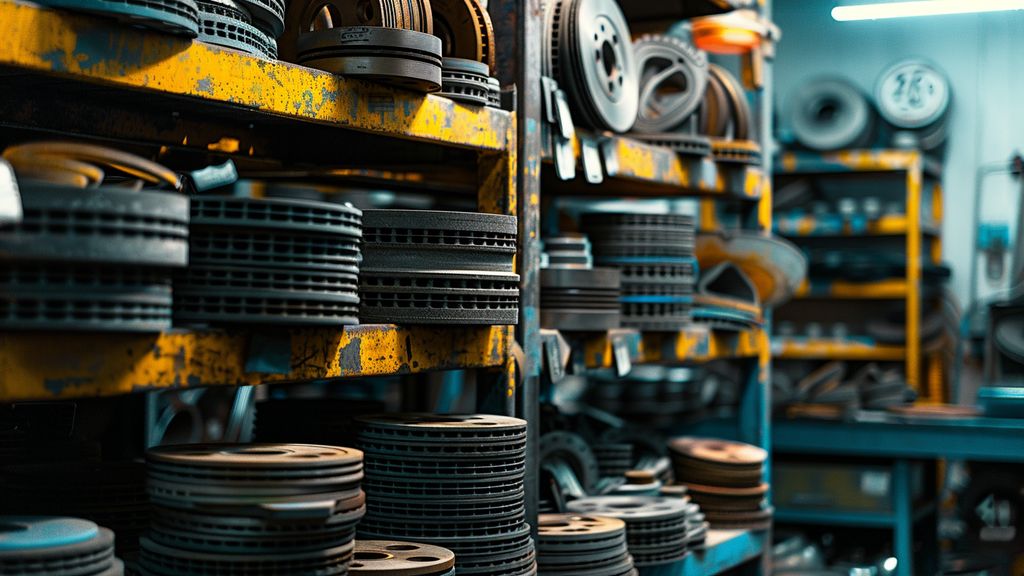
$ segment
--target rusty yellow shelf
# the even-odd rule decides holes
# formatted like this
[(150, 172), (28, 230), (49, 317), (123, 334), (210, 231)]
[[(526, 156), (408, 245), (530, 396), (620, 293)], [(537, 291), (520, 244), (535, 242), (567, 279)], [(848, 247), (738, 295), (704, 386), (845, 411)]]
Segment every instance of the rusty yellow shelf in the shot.
[(678, 332), (661, 333), (657, 332), (641, 332), (626, 329), (610, 331), (606, 333), (586, 338), (583, 342), (583, 352), (587, 368), (611, 368), (616, 366), (616, 349), (621, 348), (620, 354), (628, 354), (631, 363), (703, 363), (721, 359), (742, 358), (755, 358), (768, 347), (768, 338), (763, 329), (752, 329), (740, 332), (714, 331), (702, 326), (692, 326)]
[(823, 174), (856, 172), (863, 173), (907, 172), (920, 169), (924, 175), (934, 178), (941, 178), (942, 165), (919, 151), (891, 149), (859, 149), (820, 154), (786, 152), (780, 156), (774, 170), (778, 174)]
[(343, 329), (303, 329), (270, 331), (259, 333), (214, 330), (196, 331), (179, 330), (153, 335), (97, 334), (9, 332), (0, 334), (0, 401), (108, 396), (152, 389), (215, 385), (241, 385), (351, 377), (399, 375), (446, 369), (499, 367), (505, 365), (513, 336), (512, 327), (421, 327), (386, 325), (359, 325)]
[(773, 357), (777, 359), (827, 359), (857, 361), (904, 361), (907, 354), (906, 349), (901, 346), (881, 346), (857, 341), (825, 339), (795, 339), (774, 337), (772, 341), (772, 347)]
[[(802, 216), (798, 218), (789, 218), (784, 215), (775, 214), (775, 232), (783, 236), (794, 238), (835, 237), (896, 236), (902, 236), (907, 234), (909, 230), (909, 222), (905, 215), (885, 215), (874, 221), (865, 221), (860, 225), (849, 222), (838, 223), (822, 222), (817, 218), (811, 215)], [(941, 232), (940, 226), (932, 223), (922, 223), (921, 230), (924, 235), (936, 238)]]
[(858, 299), (864, 300), (881, 299), (905, 299), (908, 293), (907, 282), (903, 277), (874, 282), (862, 282), (835, 281), (824, 283), (810, 283), (806, 279), (796, 292), (795, 297), (803, 299), (813, 298)]
[(417, 94), (367, 82), (351, 80), (296, 65), (252, 57), (242, 53), (164, 34), (131, 28), (109, 19), (50, 9), (10, 0), (0, 0), (0, 69), (141, 92), (147, 96), (162, 95), (219, 107), (225, 115), (239, 110), (264, 114), (268, 120), (285, 118), (385, 136), (487, 151), (506, 151), (514, 147), (514, 122), (510, 113), (492, 108), (463, 106), (443, 97)]
[(767, 186), (763, 170), (757, 167), (730, 163), (717, 163), (709, 157), (682, 156), (666, 148), (650, 145), (628, 137), (603, 134), (597, 137), (579, 129), (572, 142), (578, 166), (581, 164), (581, 137), (604, 142), (612, 161), (604, 160), (605, 181), (600, 186), (587, 183), (581, 167), (577, 168), (576, 179), (561, 182), (554, 174), (552, 150), (545, 150), (544, 159), (546, 163), (544, 189), (547, 193), (576, 195), (641, 196), (698, 196), (747, 200), (759, 200)]

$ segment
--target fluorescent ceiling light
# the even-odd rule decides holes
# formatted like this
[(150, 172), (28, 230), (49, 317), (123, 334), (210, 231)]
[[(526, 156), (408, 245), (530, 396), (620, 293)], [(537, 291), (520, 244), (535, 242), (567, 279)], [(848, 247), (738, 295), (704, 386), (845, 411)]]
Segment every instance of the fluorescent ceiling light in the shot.
[(842, 6), (833, 7), (831, 14), (835, 21), (849, 21), (957, 14), (1024, 10), (1024, 0), (916, 0), (909, 1)]

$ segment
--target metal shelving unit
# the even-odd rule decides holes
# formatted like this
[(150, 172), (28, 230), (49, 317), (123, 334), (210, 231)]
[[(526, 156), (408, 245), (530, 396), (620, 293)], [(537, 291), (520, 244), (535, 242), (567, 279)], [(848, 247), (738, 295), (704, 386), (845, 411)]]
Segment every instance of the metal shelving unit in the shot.
[[(871, 342), (797, 338), (780, 339), (774, 343), (774, 353), (778, 359), (824, 359), (904, 362), (907, 384), (938, 402), (943, 397), (941, 345), (926, 347), (920, 336), (923, 303), (922, 270), (924, 263), (941, 264), (943, 250), (941, 234), (943, 204), (940, 165), (920, 152), (909, 150), (850, 150), (827, 154), (785, 153), (776, 161), (775, 174), (780, 177), (823, 178), (841, 178), (857, 182), (872, 183), (884, 179), (902, 181), (905, 209), (904, 214), (888, 214), (870, 222), (865, 218), (826, 218), (808, 215), (776, 219), (775, 231), (796, 241), (815, 238), (841, 238), (853, 240), (861, 238), (903, 237), (907, 264), (905, 276), (870, 282), (826, 281), (817, 282), (812, 278), (802, 286), (797, 295), (799, 299), (881, 300), (904, 301), (906, 310), (906, 346), (877, 345)], [(923, 365), (926, 356), (928, 365)]]

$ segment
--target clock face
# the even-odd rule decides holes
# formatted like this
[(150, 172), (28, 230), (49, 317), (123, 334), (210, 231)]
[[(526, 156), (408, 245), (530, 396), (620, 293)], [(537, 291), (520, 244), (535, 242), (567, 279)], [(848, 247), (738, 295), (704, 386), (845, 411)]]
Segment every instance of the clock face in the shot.
[(950, 91), (948, 82), (944, 76), (934, 68), (919, 62), (903, 62), (892, 67), (882, 76), (877, 89), (877, 100), (880, 111), (887, 121), (900, 128), (910, 129), (921, 128), (937, 121), (945, 112), (949, 105)]

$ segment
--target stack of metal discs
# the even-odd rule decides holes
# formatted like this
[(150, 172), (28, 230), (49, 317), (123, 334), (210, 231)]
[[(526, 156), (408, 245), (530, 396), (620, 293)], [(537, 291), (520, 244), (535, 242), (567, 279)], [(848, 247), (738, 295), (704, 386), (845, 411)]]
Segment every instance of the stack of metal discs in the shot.
[(617, 132), (626, 132), (634, 125), (639, 107), (639, 73), (631, 42), (631, 34), (625, 18), (616, 0), (548, 0), (546, 9), (544, 74), (555, 79), (570, 96), (574, 119), (592, 128)]
[(770, 528), (773, 511), (765, 499), (770, 485), (763, 482), (764, 466), (767, 456), (766, 450), (748, 444), (712, 439), (684, 437), (671, 440), (669, 446), (672, 457), (676, 482), (686, 486), (693, 501), (699, 504), (711, 526), (717, 528), (763, 530)]
[(622, 326), (653, 331), (675, 331), (689, 324), (697, 267), (694, 255), (695, 239), (695, 222), (692, 216), (676, 214), (587, 213), (582, 218), (582, 227), (594, 241), (594, 255), (596, 264), (618, 268), (621, 272), (622, 290)]
[(538, 575), (543, 576), (593, 576), (598, 574), (612, 576), (636, 576), (637, 572), (627, 546), (626, 525), (623, 521), (614, 518), (568, 514), (542, 514), (539, 518), (537, 551), (538, 555)]
[(688, 553), (687, 540), (688, 517), (692, 512), (693, 506), (686, 499), (657, 496), (596, 496), (576, 500), (568, 504), (569, 511), (584, 515), (616, 518), (625, 521), (629, 553), (633, 556), (635, 566), (639, 568), (673, 563), (686, 557)]
[(526, 422), (516, 418), (488, 415), (390, 414), (361, 418), (360, 445), (366, 455), (367, 516), (359, 526), (359, 538), (406, 540), (449, 548), (456, 554), (456, 568), (459, 575), (517, 576), (535, 574), (534, 549), (529, 526), (525, 520), (524, 493)]
[(598, 462), (599, 471), (601, 477), (619, 477), (624, 476), (626, 472), (632, 469), (633, 465), (633, 445), (626, 443), (609, 443), (595, 443), (591, 447)]
[(362, 233), (361, 211), (350, 206), (297, 200), (194, 196), (192, 202), (190, 267), (175, 283), (174, 321), (179, 324), (240, 324), (306, 326), (337, 326), (357, 323), (360, 240)]
[(434, 92), (442, 89), (442, 52), (440, 39), (428, 33), (404, 29), (376, 27), (341, 27), (303, 32), (297, 39), (297, 63), (344, 76), (374, 81), (421, 92)]
[(283, 0), (195, 0), (199, 11), (200, 21), (198, 39), (207, 43), (238, 50), (257, 56), (272, 59), (277, 58), (277, 47), (276, 38), (284, 31), (284, 16), (285, 8)]
[(0, 574), (13, 576), (60, 575), (124, 576), (124, 565), (114, 555), (114, 533), (90, 521), (76, 518), (37, 516), (0, 516)]
[(519, 276), (514, 273), (517, 233), (516, 217), (478, 213), (405, 210), (367, 210), (364, 215), (364, 235), (362, 272), (360, 277), (361, 319), (366, 323), (449, 324), (476, 324), (491, 325), (516, 324), (518, 320)]
[(501, 87), (500, 81), (494, 77), (488, 77), (488, 97), (487, 106), (495, 108), (502, 108)]
[(689, 550), (698, 551), (706, 549), (706, 540), (710, 525), (699, 505), (691, 500), (688, 487), (680, 484), (670, 484), (660, 487), (660, 496), (681, 499), (689, 503), (687, 515), (687, 546)]
[[(100, 146), (57, 142), (40, 142), (10, 147), (4, 153), (18, 175), (24, 217), (19, 224), (0, 230), (0, 313), (0, 329), (18, 329), (157, 332), (171, 328), (172, 274), (187, 264), (189, 198), (175, 192), (158, 190), (159, 186), (175, 187), (179, 180), (172, 171), (142, 158)], [(141, 191), (115, 185), (119, 165), (147, 184)]]
[(141, 541), (140, 567), (146, 576), (257, 574), (324, 575), (345, 575), (353, 552), (356, 526), (365, 512), (365, 497), (359, 485), (362, 478), (362, 452), (348, 448), (297, 444), (256, 444), (248, 445), (183, 445), (151, 449), (147, 455), (149, 491), (154, 507), (152, 530)]
[(620, 327), (621, 322), (620, 300), (621, 296), (621, 279), (619, 270), (608, 268), (593, 268), (590, 241), (584, 236), (553, 237), (545, 241), (546, 267), (541, 270), (541, 323), (542, 327), (570, 331), (601, 331)]
[(145, 465), (137, 462), (61, 462), (4, 467), (2, 475), (4, 489), (0, 497), (0, 510), (5, 514), (25, 514), (40, 515), (65, 514), (89, 520), (114, 531), (116, 535), (116, 549), (118, 556), (131, 565), (139, 553), (139, 538), (148, 527), (150, 519), (150, 506), (146, 489)]
[(490, 97), (491, 89), (488, 65), (481, 62), (462, 58), (444, 57), (442, 67), (442, 88), (440, 94), (458, 102), (480, 106), (487, 105)]
[(357, 540), (353, 559), (348, 570), (350, 574), (364, 576), (455, 576), (455, 554), (446, 548), (410, 542), (398, 541)]
[(199, 12), (195, 0), (40, 0), (43, 5), (92, 13), (115, 18), (131, 26), (141, 26), (179, 35), (195, 37), (199, 30)]

